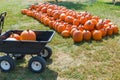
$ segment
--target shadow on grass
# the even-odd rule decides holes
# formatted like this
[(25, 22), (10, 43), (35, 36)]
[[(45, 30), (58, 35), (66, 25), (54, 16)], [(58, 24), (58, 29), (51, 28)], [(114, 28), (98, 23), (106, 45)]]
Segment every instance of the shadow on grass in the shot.
[(99, 43), (104, 41), (102, 40), (100, 40), (96, 41), (92, 39), (88, 41), (84, 41), (84, 40), (80, 42), (76, 43), (74, 43), (74, 45), (79, 46), (84, 44), (85, 43), (92, 44), (94, 42)]
[(28, 67), (18, 66), (12, 71), (7, 73), (1, 72), (0, 73), (0, 80), (57, 80), (58, 74), (58, 73), (52, 70), (47, 67), (44, 72), (40, 73), (34, 73), (30, 71), (29, 71)]
[(116, 2), (115, 4), (111, 2), (106, 2), (105, 4), (116, 6), (120, 6), (120, 2)]
[[(65, 6), (66, 7), (69, 9), (80, 10), (84, 10), (86, 6), (86, 5), (79, 2), (74, 3), (76, 2), (64, 1), (59, 1), (57, 5), (61, 6)], [(55, 4), (55, 2), (53, 1), (49, 1), (50, 3)]]

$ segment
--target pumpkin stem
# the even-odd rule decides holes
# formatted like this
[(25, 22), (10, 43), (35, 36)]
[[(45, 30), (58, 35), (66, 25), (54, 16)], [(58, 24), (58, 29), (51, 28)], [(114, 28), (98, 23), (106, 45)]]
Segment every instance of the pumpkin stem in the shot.
[(11, 34), (12, 38), (14, 36), (14, 32), (12, 32)]
[(29, 29), (26, 30), (29, 32)]

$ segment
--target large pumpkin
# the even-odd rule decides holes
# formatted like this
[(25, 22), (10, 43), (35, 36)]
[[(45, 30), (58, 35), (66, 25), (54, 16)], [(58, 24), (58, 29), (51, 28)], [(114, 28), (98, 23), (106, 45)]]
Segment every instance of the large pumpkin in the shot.
[(73, 33), (72, 37), (74, 42), (81, 42), (83, 39), (83, 35), (82, 31), (78, 30), (75, 30)]
[(30, 30), (24, 30), (20, 35), (20, 40), (36, 40), (36, 35), (34, 31)]

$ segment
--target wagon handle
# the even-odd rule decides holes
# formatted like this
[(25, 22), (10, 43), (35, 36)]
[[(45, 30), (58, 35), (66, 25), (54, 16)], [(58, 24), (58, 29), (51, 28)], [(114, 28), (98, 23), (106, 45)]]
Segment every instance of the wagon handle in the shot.
[(1, 35), (4, 24), (4, 20), (6, 15), (7, 15), (7, 12), (4, 12), (0, 14), (0, 35)]

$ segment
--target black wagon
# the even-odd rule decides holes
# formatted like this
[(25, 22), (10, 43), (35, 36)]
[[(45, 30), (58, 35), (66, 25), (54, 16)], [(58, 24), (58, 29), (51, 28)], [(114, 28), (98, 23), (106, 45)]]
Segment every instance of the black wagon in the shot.
[[(34, 31), (36, 35), (36, 41), (28, 41), (20, 40), (22, 41), (14, 40), (5, 40), (13, 33), (15, 33), (20, 35), (23, 30), (10, 30), (5, 32), (0, 35), (0, 52), (6, 55), (0, 55), (0, 67), (1, 71), (6, 72), (8, 72), (14, 69), (15, 67), (15, 61), (16, 59), (20, 59), (25, 57), (25, 55), (30, 55), (32, 56), (29, 61), (28, 63), (28, 67), (32, 72), (39, 73), (44, 71), (46, 67), (46, 63), (45, 59), (51, 58), (50, 57), (52, 54), (52, 49), (48, 46), (46, 44), (51, 41), (53, 37), (55, 32), (52, 30), (34, 30)], [(2, 30), (4, 23), (4, 19), (6, 15), (6, 12), (0, 14), (0, 32), (2, 32)]]

